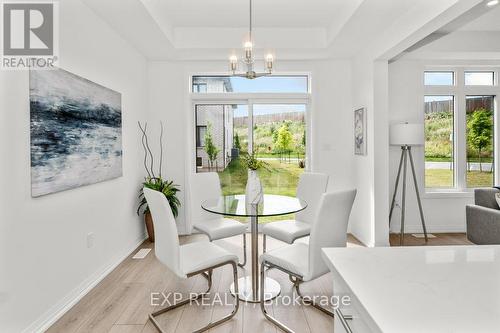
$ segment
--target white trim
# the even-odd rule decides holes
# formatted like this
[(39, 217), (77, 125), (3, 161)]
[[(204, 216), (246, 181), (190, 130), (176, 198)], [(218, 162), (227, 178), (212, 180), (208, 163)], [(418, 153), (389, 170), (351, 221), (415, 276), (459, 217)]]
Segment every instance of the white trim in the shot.
[(122, 253), (118, 255), (97, 271), (86, 279), (37, 319), (21, 332), (23, 333), (44, 332), (49, 329), (52, 325), (75, 305), (88, 293), (110, 273), (129, 256), (142, 244), (147, 237), (145, 233)]
[[(445, 225), (439, 225), (431, 224), (427, 223), (427, 233), (439, 234), (440, 233), (466, 233), (466, 228), (465, 224)], [(405, 234), (418, 233), (422, 233), (422, 225), (420, 224), (411, 225), (405, 224)], [(389, 234), (394, 234), (399, 236), (399, 231), (391, 230)]]
[(421, 194), (422, 199), (439, 199), (466, 198), (473, 198), (474, 196), (474, 192), (472, 191), (454, 191), (450, 189), (451, 190), (433, 190), (428, 188), (426, 192)]
[(311, 98), (311, 93), (190, 93), (191, 100), (196, 101), (226, 101), (243, 100), (247, 100), (251, 99), (260, 103), (264, 103), (265, 101), (286, 100), (302, 100)]

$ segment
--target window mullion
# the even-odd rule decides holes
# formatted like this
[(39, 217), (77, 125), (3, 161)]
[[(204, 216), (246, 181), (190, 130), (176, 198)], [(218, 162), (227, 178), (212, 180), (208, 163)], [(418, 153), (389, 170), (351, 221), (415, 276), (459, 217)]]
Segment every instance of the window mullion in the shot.
[(466, 101), (464, 85), (464, 69), (456, 69), (456, 84), (457, 88), (455, 96), (456, 111), (455, 130), (455, 138), (456, 142), (455, 146), (456, 150), (455, 157), (456, 183), (456, 188), (460, 190), (466, 190), (467, 186), (466, 181), (467, 159), (467, 154), (466, 149), (467, 145), (466, 138)]

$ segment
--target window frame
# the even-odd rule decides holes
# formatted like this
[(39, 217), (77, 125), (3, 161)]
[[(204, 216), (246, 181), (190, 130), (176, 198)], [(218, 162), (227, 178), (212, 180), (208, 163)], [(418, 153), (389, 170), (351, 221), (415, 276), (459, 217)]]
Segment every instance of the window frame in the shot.
[(280, 72), (267, 76), (270, 77), (305, 77), (307, 80), (307, 87), (305, 92), (229, 92), (225, 91), (221, 93), (216, 93), (208, 92), (208, 90), (205, 92), (194, 91), (193, 87), (200, 84), (193, 83), (193, 78), (198, 77), (232, 77), (226, 73), (224, 74), (202, 73), (190, 74), (189, 79), (189, 91), (191, 95), (212, 95), (231, 94), (232, 96), (245, 95), (249, 94), (254, 95), (281, 95), (288, 94), (292, 95), (305, 94), (311, 94), (311, 77), (310, 73), (292, 73), (288, 72), (286, 73)]
[[(467, 87), (481, 87), (479, 88), (486, 87), (493, 87), (498, 85), (498, 76), (496, 71), (492, 70), (480, 69), (482, 70), (464, 70), (464, 86)], [(467, 73), (492, 73), (493, 75), (493, 84), (491, 85), (467, 85), (465, 82), (465, 74)]]
[[(223, 74), (219, 73), (194, 72), (188, 73), (189, 77), (188, 84), (190, 102), (190, 110), (187, 124), (189, 136), (188, 148), (193, 152), (189, 155), (188, 162), (188, 168), (192, 173), (196, 173), (196, 133), (194, 124), (196, 120), (196, 104), (248, 104), (249, 120), (253, 123), (253, 118), (251, 112), (254, 104), (306, 104), (306, 162), (305, 171), (309, 171), (314, 170), (314, 158), (312, 146), (311, 119), (312, 93), (311, 95), (312, 76), (310, 72), (282, 72), (274, 74), (277, 76), (307, 76), (308, 86), (308, 93), (236, 93), (232, 92), (220, 93), (191, 93), (193, 76), (227, 76), (227, 72)], [(253, 146), (253, 132), (249, 126), (249, 148), (251, 143)]]
[[(423, 73), (423, 79), (422, 81), (424, 86), (427, 87), (451, 87), (456, 86), (457, 82), (457, 79), (456, 72), (452, 70), (442, 69), (435, 69), (429, 70), (425, 69)], [(426, 85), (425, 82), (425, 74), (428, 73), (451, 73), (452, 75), (452, 84), (450, 85)]]
[[(432, 95), (445, 95), (454, 97), (454, 158), (453, 165), (455, 181), (453, 188), (429, 188), (425, 187), (425, 156), (423, 159), (423, 171), (420, 176), (425, 192), (424, 196), (432, 197), (441, 193), (456, 195), (462, 193), (467, 195), (471, 195), (475, 188), (467, 188), (467, 151), (466, 124), (466, 96), (494, 96), (494, 130), (493, 134), (494, 146), (494, 185), (500, 183), (499, 156), (500, 145), (497, 144), (500, 130), (498, 114), (499, 110), (500, 88), (498, 80), (498, 75), (500, 71), (500, 67), (494, 66), (425, 66), (421, 73), (422, 77), (422, 92), (421, 101), (424, 101), (425, 96)], [(424, 73), (430, 71), (447, 72), (454, 71), (454, 86), (432, 85), (424, 85)], [(465, 85), (465, 72), (483, 72), (494, 72), (494, 86), (478, 85)], [(422, 115), (424, 106), (422, 102)]]

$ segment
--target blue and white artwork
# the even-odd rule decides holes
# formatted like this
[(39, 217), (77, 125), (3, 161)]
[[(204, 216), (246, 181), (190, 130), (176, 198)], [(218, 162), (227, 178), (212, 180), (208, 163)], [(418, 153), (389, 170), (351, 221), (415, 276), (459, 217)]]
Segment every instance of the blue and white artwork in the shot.
[(108, 180), (122, 176), (122, 139), (121, 94), (61, 69), (30, 71), (30, 122), (31, 144), (31, 172), (32, 196), (36, 197)]

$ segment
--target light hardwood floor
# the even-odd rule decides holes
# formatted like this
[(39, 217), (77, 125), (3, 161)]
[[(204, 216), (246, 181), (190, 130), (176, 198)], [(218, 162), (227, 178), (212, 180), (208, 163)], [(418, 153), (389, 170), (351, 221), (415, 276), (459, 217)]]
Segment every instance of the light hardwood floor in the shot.
[[(177, 278), (155, 259), (154, 249), (143, 259), (132, 259), (132, 254), (51, 327), (47, 332), (70, 332), (156, 333), (156, 330), (148, 319), (148, 314), (154, 311), (158, 308), (151, 305), (151, 292), (165, 292), (180, 291), (184, 293), (205, 291), (207, 281), (200, 276), (184, 280)], [(167, 332), (191, 332), (213, 320), (220, 318), (232, 310), (230, 305), (201, 306), (201, 304), (182, 307), (158, 317), (160, 322)], [(297, 332), (333, 332), (333, 319), (308, 306), (286, 306), (273, 304), (270, 309), (273, 314)], [(209, 331), (220, 333), (266, 332), (279, 333), (278, 329), (264, 318), (258, 304), (241, 302), (239, 311), (233, 319)], [(227, 266), (214, 271), (212, 292), (222, 297), (227, 293), (232, 280), (231, 268)], [(305, 284), (303, 290), (306, 295), (332, 295), (332, 285), (330, 273), (316, 280)], [(465, 237), (460, 234), (445, 234), (431, 241), (433, 245), (448, 244), (466, 244)], [(276, 270), (271, 270), (268, 275), (278, 280), (282, 288), (282, 294), (291, 296), (291, 285), (287, 276)], [(236, 253), (241, 252), (241, 236), (217, 241), (217, 244)], [(196, 241), (207, 241), (206, 237), (199, 235), (181, 237), (181, 244)], [(284, 243), (268, 238), (268, 249), (284, 245)], [(349, 236), (348, 246), (363, 246), (354, 237)], [(248, 262), (247, 267), (239, 270), (240, 277), (249, 274)], [(408, 234), (407, 245), (414, 245), (421, 240), (412, 239)], [(140, 248), (153, 248), (153, 244), (146, 241)], [(400, 242), (396, 235), (391, 235), (391, 243)]]
[[(404, 246), (422, 246), (426, 245), (428, 246), (437, 245), (435, 246), (444, 245), (469, 245), (474, 244), (467, 240), (465, 233), (441, 233), (437, 234), (431, 234), (437, 237), (428, 239), (427, 245), (424, 238), (419, 238), (415, 237), (411, 234), (404, 234)], [(400, 242), (400, 235), (395, 233), (391, 233), (389, 238), (391, 246), (399, 246)]]

